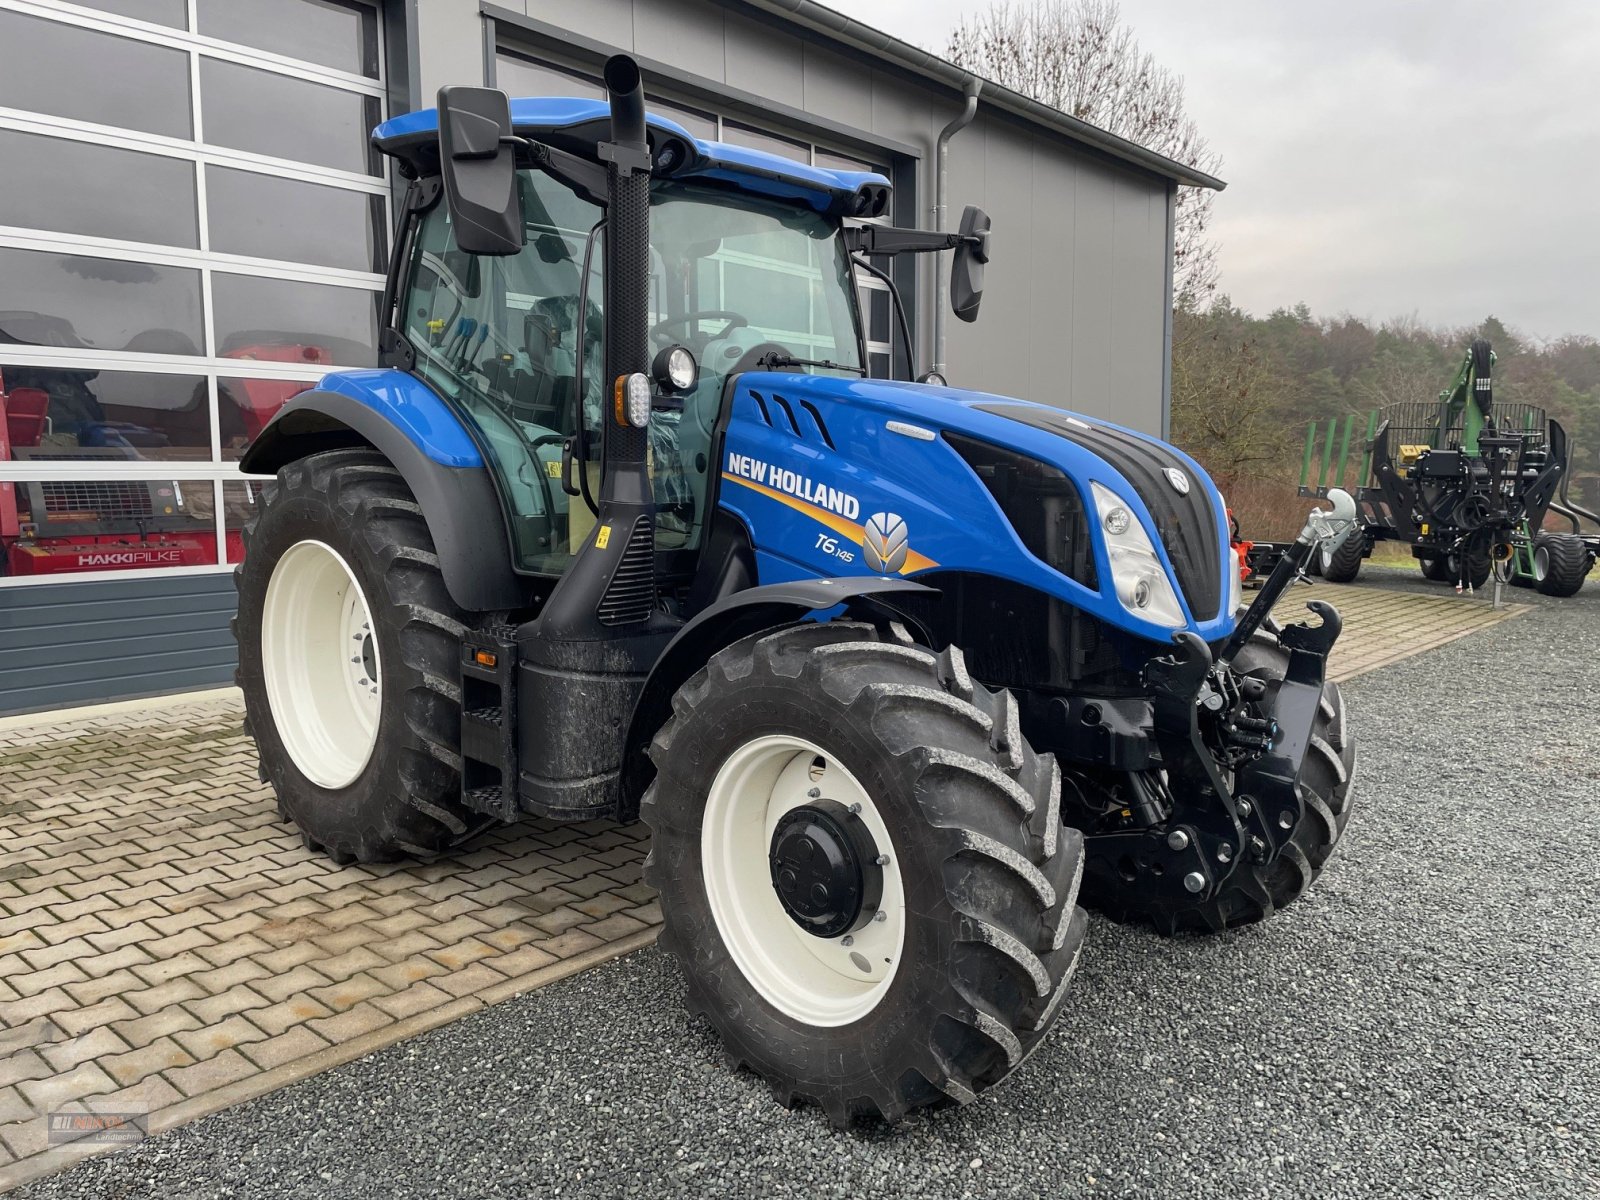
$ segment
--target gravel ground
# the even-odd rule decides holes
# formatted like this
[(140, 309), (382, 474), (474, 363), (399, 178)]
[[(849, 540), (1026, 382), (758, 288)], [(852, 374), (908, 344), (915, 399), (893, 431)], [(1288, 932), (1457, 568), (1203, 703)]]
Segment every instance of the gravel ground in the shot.
[(919, 1116), (898, 1127), (837, 1134), (816, 1110), (782, 1111), (755, 1078), (725, 1069), (714, 1036), (682, 1013), (677, 969), (653, 948), (23, 1190), (17, 1197), (294, 1197), (728, 1195), (991, 1195), (1600, 1197), (1600, 840), (1593, 707), (1600, 683), (1600, 581), (1571, 601), (1534, 600), (1537, 610), (1480, 635), (1355, 680), (1345, 689), (1361, 755), (1356, 819), (1327, 873), (1308, 898), (1265, 926), (1214, 939), (1169, 941), (1095, 920), (1074, 990), (1052, 1039), (1005, 1085), (968, 1109)]

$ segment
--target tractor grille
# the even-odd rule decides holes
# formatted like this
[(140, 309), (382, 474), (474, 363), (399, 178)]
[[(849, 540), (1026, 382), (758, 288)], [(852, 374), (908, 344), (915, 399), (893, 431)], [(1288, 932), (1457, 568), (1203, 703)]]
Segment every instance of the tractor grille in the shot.
[(1156, 441), (1052, 409), (1009, 404), (975, 406), (983, 411), (1039, 428), (1080, 445), (1115, 467), (1132, 485), (1149, 510), (1195, 619), (1209, 620), (1221, 610), (1224, 565), (1217, 513), (1213, 509), (1207, 488), (1194, 479), (1186, 495), (1177, 491), (1164, 472), (1172, 467), (1189, 476), (1193, 473), (1169, 448)]
[(647, 518), (635, 521), (629, 540), (598, 607), (597, 615), (601, 623), (610, 626), (639, 623), (649, 620), (654, 610), (656, 599), (652, 523)]

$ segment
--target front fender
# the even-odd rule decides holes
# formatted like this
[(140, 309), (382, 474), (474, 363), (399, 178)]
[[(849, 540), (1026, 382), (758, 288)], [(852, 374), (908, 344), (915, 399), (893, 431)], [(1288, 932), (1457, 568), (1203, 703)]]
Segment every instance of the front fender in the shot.
[(472, 454), (430, 452), (411, 426), (397, 423), (370, 403), (340, 392), (320, 388), (294, 396), (251, 443), (239, 464), (246, 474), (275, 474), (283, 465), (325, 450), (370, 444), (395, 466), (416, 498), (435, 545), (446, 587), (456, 604), (472, 613), (523, 607), (529, 601), (529, 584), (513, 572), (510, 545), (499, 497), (489, 473), (463, 429), (455, 429)]
[(639, 802), (655, 773), (646, 752), (653, 735), (670, 716), (672, 695), (719, 650), (760, 631), (801, 621), (815, 614), (828, 613), (827, 619), (844, 616), (915, 621), (896, 607), (896, 599), (936, 595), (936, 590), (907, 579), (888, 577), (854, 578), (819, 578), (760, 586), (733, 593), (699, 613), (679, 630), (650, 671), (632, 714), (618, 805), (618, 820), (636, 819)]

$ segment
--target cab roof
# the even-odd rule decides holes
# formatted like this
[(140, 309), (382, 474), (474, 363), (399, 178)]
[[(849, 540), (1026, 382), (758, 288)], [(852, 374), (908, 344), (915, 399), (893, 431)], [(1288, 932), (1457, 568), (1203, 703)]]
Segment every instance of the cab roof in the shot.
[[(824, 213), (849, 216), (884, 216), (891, 184), (877, 172), (842, 171), (810, 165), (751, 148), (696, 138), (677, 122), (647, 112), (646, 123), (659, 174), (712, 181), (765, 196), (796, 201)], [(610, 139), (610, 109), (604, 100), (568, 97), (511, 98), (512, 132), (594, 159), (596, 144)], [(393, 117), (373, 129), (372, 142), (379, 151), (395, 158), (406, 177), (438, 174), (438, 109), (429, 108)], [(670, 170), (664, 169), (663, 149), (673, 143), (680, 144), (679, 161)]]

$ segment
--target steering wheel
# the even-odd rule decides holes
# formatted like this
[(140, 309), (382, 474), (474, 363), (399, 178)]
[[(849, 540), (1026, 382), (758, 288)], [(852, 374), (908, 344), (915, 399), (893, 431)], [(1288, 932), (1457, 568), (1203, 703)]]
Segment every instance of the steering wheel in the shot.
[(743, 314), (728, 310), (706, 309), (666, 318), (655, 323), (650, 332), (652, 337), (679, 326), (684, 327), (684, 335), (688, 337), (688, 327), (693, 322), (706, 319), (716, 320), (720, 319), (728, 322), (718, 333), (705, 337), (702, 347), (718, 337), (724, 337), (731, 331), (748, 325), (749, 321)]

